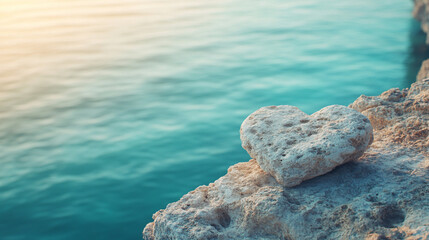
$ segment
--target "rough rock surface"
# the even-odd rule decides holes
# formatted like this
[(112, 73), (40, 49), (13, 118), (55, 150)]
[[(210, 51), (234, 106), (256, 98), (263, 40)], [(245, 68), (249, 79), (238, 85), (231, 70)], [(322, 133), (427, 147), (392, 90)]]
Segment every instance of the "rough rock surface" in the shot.
[(425, 60), (422, 64), (421, 68), (417, 76), (417, 82), (422, 81), (424, 79), (429, 78), (429, 59), (427, 60)]
[(429, 239), (429, 200), (428, 115), (429, 80), (423, 79), (413, 84), (409, 90), (391, 89), (377, 97), (362, 96), (350, 106), (361, 112), (369, 118), (374, 127), (374, 141), (361, 158), (342, 165), (327, 174), (308, 180), (293, 188), (286, 188), (278, 183), (272, 176), (261, 169), (255, 160), (239, 163), (229, 168), (227, 174), (208, 186), (202, 186), (182, 197), (179, 201), (170, 204), (153, 215), (154, 221), (146, 226), (143, 232), (143, 239), (309, 239)]
[(288, 187), (299, 185), (302, 181), (322, 175), (344, 163), (359, 158), (364, 152), (373, 139), (372, 127), (368, 118), (353, 109), (338, 105), (328, 106), (310, 116), (293, 106), (283, 105), (277, 106), (264, 107), (256, 111), (244, 120), (240, 131), (243, 148), (247, 150), (250, 156), (256, 160), (261, 168), (272, 175), (282, 185)]
[[(327, 174), (309, 180), (293, 188), (285, 188), (276, 182), (272, 176), (261, 169), (255, 160), (237, 164), (229, 168), (227, 174), (208, 186), (202, 186), (184, 196), (178, 201), (170, 204), (153, 215), (154, 221), (148, 224), (143, 231), (143, 239), (297, 239), (356, 239), (379, 240), (386, 239), (429, 240), (429, 153), (428, 120), (429, 76), (429, 63), (425, 61), (416, 81), (408, 90), (391, 89), (376, 97), (362, 96), (349, 106), (368, 116), (374, 128), (374, 142), (361, 158), (342, 165)], [(414, 16), (422, 22), (422, 29), (429, 33), (429, 0), (415, 0)]]
[[(429, 32), (429, 1), (427, 0), (414, 0), (414, 4), (413, 15), (415, 18), (421, 22), (421, 27), (424, 32), (427, 33)], [(427, 35), (426, 42), (427, 43), (429, 44), (429, 38)]]
[[(376, 97), (369, 97), (362, 95), (349, 107), (361, 112), (369, 118), (374, 129), (379, 132), (378, 137), (382, 137), (389, 136), (393, 142), (401, 144), (408, 147), (418, 148), (426, 154), (429, 146), (429, 141), (428, 137), (429, 131), (429, 79), (421, 79), (414, 83), (410, 89), (391, 89)], [(425, 62), (422, 67), (419, 76), (425, 71), (429, 62)]]

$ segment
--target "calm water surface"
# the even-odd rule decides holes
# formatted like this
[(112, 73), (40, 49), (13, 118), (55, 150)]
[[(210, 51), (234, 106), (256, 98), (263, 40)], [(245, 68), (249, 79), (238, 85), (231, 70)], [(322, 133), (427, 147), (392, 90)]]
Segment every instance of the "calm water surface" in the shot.
[(239, 126), (246, 116), (263, 105), (294, 104), (309, 114), (329, 104), (349, 104), (361, 94), (376, 95), (391, 87), (408, 87), (414, 79), (421, 60), (428, 56), (418, 24), (411, 19), (412, 2), (407, 0), (376, 1), (370, 0), (354, 1), (278, 0), (256, 1), (220, 0), (216, 1), (190, 0), (179, 1), (171, 0), (0, 0), (0, 238), (4, 240), (53, 239), (140, 239), (142, 229), (150, 220), (153, 213), (199, 185), (208, 184), (226, 173), (229, 165), (250, 159), (240, 145)]

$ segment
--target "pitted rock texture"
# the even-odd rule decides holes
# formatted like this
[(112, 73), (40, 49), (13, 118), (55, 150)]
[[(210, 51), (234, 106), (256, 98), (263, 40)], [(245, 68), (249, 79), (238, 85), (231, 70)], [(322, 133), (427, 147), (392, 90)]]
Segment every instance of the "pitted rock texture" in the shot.
[[(415, 129), (408, 129), (409, 125), (399, 123), (411, 118), (427, 119), (429, 113), (421, 109), (421, 103), (413, 104), (429, 94), (428, 81), (420, 81), (407, 90), (391, 89), (367, 102), (358, 99), (351, 105), (364, 112), (378, 106), (384, 106), (380, 114), (395, 112), (397, 104), (412, 101), (408, 107), (421, 110), (407, 110), (407, 119), (399, 114), (389, 114), (384, 126), (377, 122), (374, 132), (374, 141), (361, 158), (342, 165), (327, 174), (308, 180), (293, 188), (286, 188), (278, 183), (272, 176), (261, 169), (255, 160), (239, 163), (229, 168), (227, 174), (208, 186), (201, 186), (185, 195), (178, 201), (170, 204), (153, 215), (154, 221), (148, 224), (142, 233), (145, 240), (184, 239), (285, 239), (289, 240), (312, 239), (391, 239), (429, 240), (429, 159), (421, 137), (408, 137), (407, 132), (414, 134), (419, 131), (417, 125)], [(394, 129), (404, 134), (400, 141), (394, 140), (398, 137), (393, 133)], [(378, 102), (389, 102), (383, 105)], [(377, 111), (371, 116), (376, 117)]]
[[(237, 164), (229, 168), (227, 174), (208, 186), (201, 186), (185, 195), (177, 202), (169, 204), (166, 209), (154, 214), (154, 222), (147, 224), (142, 236), (147, 240), (164, 239), (256, 239), (286, 239), (290, 240), (311, 239), (363, 239), (368, 235), (377, 236), (381, 239), (428, 239), (419, 237), (429, 232), (429, 186), (421, 174), (411, 174), (423, 157), (391, 146), (386, 153), (375, 149), (369, 151), (362, 161), (348, 163), (323, 176), (309, 180), (294, 188), (285, 188), (276, 182), (274, 178), (259, 167), (255, 160)], [(397, 168), (403, 162), (409, 161), (406, 168)], [(409, 236), (403, 238), (389, 236)]]
[(326, 173), (346, 162), (359, 158), (364, 152), (373, 139), (372, 127), (367, 117), (352, 109), (339, 105), (328, 106), (313, 114), (308, 115), (295, 107), (287, 105), (264, 107), (254, 112), (244, 120), (240, 130), (242, 145), (252, 158), (256, 159), (261, 168), (272, 175), (282, 186), (293, 187), (304, 181)]
[[(417, 148), (427, 153), (429, 146), (429, 79), (425, 78), (420, 80), (413, 84), (410, 89), (391, 89), (383, 93), (379, 96), (373, 97), (368, 97), (364, 95), (360, 96), (350, 107), (360, 112), (369, 118), (374, 129), (380, 132), (378, 136), (383, 137), (388, 136), (393, 142), (405, 145), (405, 146)], [(425, 70), (423, 64), (421, 72)]]
[[(275, 204), (279, 203), (277, 199), (281, 197), (282, 189), (276, 182), (274, 178), (262, 170), (254, 160), (244, 163), (239, 163), (233, 166), (228, 169), (228, 174), (207, 186), (201, 186), (185, 195), (177, 202), (169, 204), (166, 209), (158, 212), (154, 215), (154, 222), (147, 225), (143, 233), (144, 239), (240, 239), (240, 236), (254, 235), (255, 238), (265, 236), (257, 232), (260, 227), (266, 228), (268, 232), (280, 231), (269, 238), (273, 239), (280, 237), (285, 236), (280, 227), (281, 223), (281, 219), (275, 216), (276, 209)], [(238, 228), (246, 229), (247, 233), (243, 232), (236, 232)], [(238, 218), (249, 219), (245, 221), (237, 221)], [(273, 212), (267, 208), (272, 208)]]

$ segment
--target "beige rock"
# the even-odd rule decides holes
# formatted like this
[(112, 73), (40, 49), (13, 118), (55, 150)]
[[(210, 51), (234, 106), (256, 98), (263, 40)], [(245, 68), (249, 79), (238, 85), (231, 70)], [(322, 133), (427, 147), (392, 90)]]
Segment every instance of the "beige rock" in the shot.
[(367, 118), (360, 113), (344, 106), (336, 105), (328, 106), (313, 114), (309, 115), (292, 106), (284, 105), (278, 106), (264, 107), (256, 111), (246, 118), (241, 127), (240, 131), (243, 148), (257, 161), (261, 168), (272, 175), (281, 184), (287, 187), (293, 187), (308, 179), (327, 173), (337, 166), (360, 157), (373, 139), (372, 127)]
[[(429, 113), (420, 107), (421, 101), (429, 92), (427, 80), (413, 84), (409, 90), (392, 89), (377, 97), (361, 97), (351, 105), (373, 115), (368, 115), (375, 118), (378, 113), (387, 125), (376, 125), (374, 132), (374, 142), (359, 160), (347, 163), (322, 176), (308, 180), (293, 188), (284, 188), (272, 176), (261, 169), (255, 160), (237, 164), (229, 168), (227, 174), (208, 186), (202, 186), (182, 197), (179, 201), (170, 204), (153, 215), (154, 221), (146, 226), (143, 233), (144, 239), (152, 240), (179, 239), (325, 239), (428, 239), (429, 227), (429, 158), (424, 156), (428, 153), (422, 137), (409, 137), (406, 132), (416, 135), (421, 124), (414, 129), (406, 124), (399, 124), (407, 119), (427, 119)], [(407, 107), (401, 116), (394, 111), (401, 106)], [(394, 131), (400, 131), (404, 138), (398, 141)], [(384, 111), (374, 112), (371, 109), (383, 106)]]
[[(428, 110), (429, 82), (423, 80), (428, 76), (424, 66), (417, 82), (408, 90), (391, 89), (377, 97), (362, 96), (350, 106), (361, 112), (369, 118), (374, 128), (374, 142), (360, 159), (345, 164), (322, 176), (309, 180), (294, 188), (285, 188), (276, 182), (272, 176), (261, 169), (255, 160), (237, 164), (229, 168), (227, 174), (208, 186), (202, 186), (184, 196), (178, 201), (170, 204), (153, 215), (154, 221), (148, 224), (143, 232), (143, 238), (148, 240), (181, 239), (281, 239), (289, 240), (302, 239), (387, 239), (429, 240), (429, 199)], [(429, 14), (426, 10), (427, 0), (415, 0), (415, 15), (425, 21), (423, 29), (427, 29)]]
[(418, 74), (416, 79), (417, 81), (418, 82), (424, 79), (429, 78), (429, 59), (427, 60), (425, 60), (422, 64), (421, 68)]
[(383, 93), (379, 96), (374, 97), (360, 96), (350, 107), (360, 112), (369, 118), (374, 129), (380, 132), (379, 136), (388, 136), (393, 142), (403, 144), (404, 146), (418, 148), (426, 153), (429, 146), (429, 79), (422, 79), (412, 85), (410, 89), (398, 90), (400, 89), (391, 89)]

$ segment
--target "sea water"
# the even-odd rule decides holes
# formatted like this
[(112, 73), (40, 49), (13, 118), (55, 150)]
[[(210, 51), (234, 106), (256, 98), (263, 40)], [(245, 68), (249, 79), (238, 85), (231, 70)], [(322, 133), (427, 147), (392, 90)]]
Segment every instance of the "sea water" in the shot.
[(421, 61), (428, 56), (423, 34), (411, 16), (412, 0), (375, 1), (257, 0), (252, 1), (224, 0), (211, 1), (201, 0), (0, 0), (0, 240), (140, 239), (142, 228), (151, 221), (151, 215), (200, 185), (207, 184), (224, 175), (230, 165), (249, 160), (249, 155), (240, 147), (239, 128), (245, 117), (262, 106), (287, 104), (296, 106), (310, 114), (327, 105), (336, 104), (348, 105), (361, 95), (377, 95), (392, 87), (407, 88), (414, 80)]

